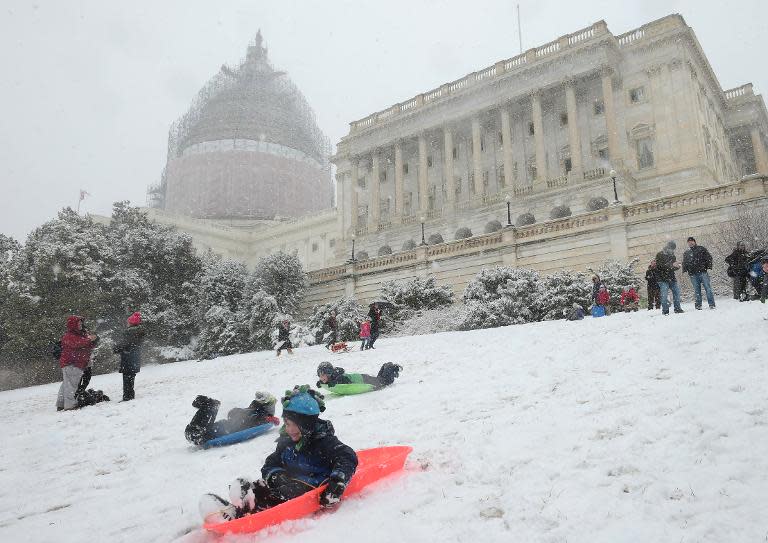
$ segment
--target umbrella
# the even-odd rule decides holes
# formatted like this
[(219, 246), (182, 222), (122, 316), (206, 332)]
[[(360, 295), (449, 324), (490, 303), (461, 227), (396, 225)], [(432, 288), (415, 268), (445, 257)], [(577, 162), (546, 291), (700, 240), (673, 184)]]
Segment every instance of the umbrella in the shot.
[(389, 301), (383, 300), (377, 300), (370, 303), (374, 303), (378, 305), (380, 309), (390, 309), (395, 308), (395, 304)]

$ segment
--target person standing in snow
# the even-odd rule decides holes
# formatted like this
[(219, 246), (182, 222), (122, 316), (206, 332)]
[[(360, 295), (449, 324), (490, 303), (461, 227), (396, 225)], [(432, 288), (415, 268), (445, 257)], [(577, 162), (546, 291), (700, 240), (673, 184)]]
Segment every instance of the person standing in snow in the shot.
[(583, 320), (585, 316), (585, 312), (583, 308), (578, 303), (574, 302), (571, 310), (568, 314), (566, 319), (570, 321)]
[(360, 350), (364, 350), (369, 348), (371, 337), (371, 325), (370, 318), (365, 318), (363, 322), (360, 325), (360, 330), (359, 335), (361, 339), (361, 343)]
[(278, 346), (276, 354), (279, 357), (283, 349), (287, 350), (288, 354), (293, 354), (292, 348), (293, 348), (292, 344), (290, 340), (290, 322), (286, 319), (281, 322), (278, 326)]
[(66, 325), (67, 331), (60, 340), (61, 352), (59, 359), (63, 379), (57, 397), (56, 406), (58, 411), (75, 409), (80, 406), (76, 394), (86, 367), (89, 365), (91, 353), (100, 338), (94, 334), (89, 334), (85, 328), (84, 317), (73, 315), (67, 318)]
[(592, 276), (592, 303), (597, 305), (597, 297), (600, 289), (601, 283), (599, 276), (596, 274)]
[(649, 264), (649, 266), (645, 274), (645, 279), (647, 283), (648, 303), (648, 310), (652, 310), (654, 308), (661, 309), (660, 292), (656, 274), (656, 261), (652, 260)]
[(610, 295), (605, 284), (601, 284), (599, 288), (598, 293), (596, 299), (596, 305), (603, 307), (606, 316), (610, 315)]
[(732, 278), (733, 282), (733, 298), (742, 301), (748, 300), (747, 287), (747, 282), (749, 255), (747, 251), (745, 243), (740, 241), (732, 253), (725, 258), (725, 261), (728, 265), (727, 272), (728, 276)]
[(136, 375), (140, 371), (142, 354), (142, 345), (144, 341), (145, 333), (140, 312), (135, 312), (127, 319), (127, 327), (121, 339), (114, 347), (114, 353), (120, 354), (120, 373), (122, 373), (123, 385), (123, 401), (129, 401), (135, 399), (135, 392), (134, 387)]
[(380, 328), (382, 312), (378, 304), (374, 302), (375, 303), (370, 304), (368, 316), (370, 319), (370, 339), (366, 348), (370, 349), (374, 349), (374, 344), (379, 336), (380, 334)]
[(702, 310), (702, 299), (701, 288), (703, 285), (708, 303), (710, 309), (715, 309), (715, 301), (707, 270), (712, 269), (712, 256), (706, 248), (697, 244), (695, 238), (691, 236), (687, 240), (689, 249), (684, 252), (682, 269), (683, 273), (688, 273), (695, 295), (695, 309)]
[(325, 347), (330, 350), (330, 347), (338, 341), (338, 325), (336, 315), (336, 311), (331, 311), (331, 312), (325, 323), (329, 330), (329, 337)]
[(657, 253), (655, 260), (656, 264), (656, 276), (659, 287), (662, 307), (662, 315), (669, 315), (669, 305), (668, 292), (671, 290), (673, 298), (674, 313), (683, 313), (680, 303), (680, 293), (679, 286), (676, 279), (675, 272), (680, 266), (676, 262), (676, 258), (674, 253), (676, 246), (675, 241), (668, 241), (663, 250)]
[(639, 297), (634, 287), (625, 286), (622, 291), (620, 299), (620, 303), (624, 312), (637, 311), (639, 302)]
[(323, 407), (306, 386), (295, 389), (288, 397), (283, 399), (284, 434), (278, 439), (276, 450), (267, 457), (261, 470), (262, 478), (255, 481), (242, 477), (235, 480), (229, 487), (229, 501), (214, 494), (207, 494), (202, 497), (199, 504), (200, 513), (205, 522), (220, 523), (261, 511), (302, 495), (322, 485), (328, 483), (319, 500), (320, 506), (326, 508), (337, 505), (357, 468), (358, 460), (354, 450), (340, 441), (335, 435), (332, 423), (318, 418)]
[(763, 272), (762, 283), (760, 294), (760, 301), (764, 304), (768, 296), (768, 257), (763, 257), (761, 264)]

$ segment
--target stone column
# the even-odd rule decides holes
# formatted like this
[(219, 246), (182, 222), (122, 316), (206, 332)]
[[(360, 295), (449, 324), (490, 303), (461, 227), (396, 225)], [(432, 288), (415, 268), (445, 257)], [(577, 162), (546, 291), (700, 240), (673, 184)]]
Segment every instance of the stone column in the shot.
[(571, 163), (571, 171), (569, 177), (575, 181), (579, 181), (583, 179), (583, 171), (581, 145), (580, 139), (577, 106), (575, 90), (575, 83), (572, 79), (566, 82), (565, 89), (568, 121), (569, 143)]
[(419, 160), (418, 175), (418, 192), (419, 208), (422, 213), (426, 212), (428, 208), (427, 204), (428, 182), (428, 165), (427, 160), (428, 148), (425, 134), (421, 133), (418, 137), (418, 155)]
[(510, 115), (507, 108), (503, 106), (500, 111), (501, 117), (502, 142), (503, 148), (503, 160), (505, 180), (505, 190), (510, 194), (514, 194), (513, 179), (513, 158)]
[(400, 141), (397, 141), (394, 145), (394, 161), (395, 205), (395, 216), (398, 218), (402, 217), (403, 212), (404, 190), (403, 168), (402, 145)]
[(337, 231), (341, 232), (345, 231), (345, 194), (346, 193), (345, 186), (347, 184), (346, 177), (342, 172), (337, 172), (336, 177), (336, 204), (337, 226)]
[(455, 184), (454, 163), (453, 150), (454, 146), (453, 141), (453, 134), (452, 129), (447, 125), (444, 129), (444, 174), (446, 178), (446, 188), (447, 192), (446, 199), (446, 206), (451, 207), (455, 204), (456, 191), (455, 190)]
[(611, 165), (615, 168), (619, 167), (623, 165), (624, 157), (620, 150), (619, 136), (612, 82), (613, 69), (604, 69), (602, 72), (602, 86), (604, 109), (604, 113), (606, 124), (606, 134), (608, 146), (608, 152)]
[(356, 158), (352, 158), (351, 161), (351, 169), (349, 174), (350, 178), (350, 211), (351, 215), (350, 219), (351, 233), (355, 235), (358, 227), (359, 188), (358, 183), (358, 162)]
[(754, 154), (757, 173), (768, 175), (768, 155), (761, 137), (758, 124), (751, 125), (751, 137)]
[(546, 149), (543, 131), (543, 120), (540, 94), (537, 92), (531, 95), (532, 113), (532, 119), (534, 127), (534, 132), (536, 156), (537, 179), (535, 184), (546, 186), (548, 176), (546, 156)]
[(368, 224), (369, 232), (376, 232), (378, 228), (380, 216), (380, 153), (376, 149), (372, 154), (372, 158), (371, 181), (369, 191), (369, 205)]
[(474, 117), (472, 120), (472, 147), (473, 169), (474, 183), (473, 181), (474, 191), (474, 197), (479, 197), (483, 195), (482, 172), (482, 167), (481, 132), (480, 121), (478, 117)]

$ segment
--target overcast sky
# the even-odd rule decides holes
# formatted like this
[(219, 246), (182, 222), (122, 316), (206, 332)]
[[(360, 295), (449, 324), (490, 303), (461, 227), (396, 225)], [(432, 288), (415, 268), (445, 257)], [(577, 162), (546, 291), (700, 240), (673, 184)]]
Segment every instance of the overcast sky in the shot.
[[(347, 132), (349, 122), (519, 53), (515, 1), (377, 1), (229, 1), (119, 2), (113, 1), (3, 0), (0, 23), (0, 232), (21, 238), (66, 205), (76, 206), (80, 188), (91, 194), (80, 210), (108, 214), (113, 201), (125, 199), (144, 205), (147, 185), (157, 182), (166, 160), (167, 131), (171, 122), (184, 113), (198, 90), (224, 63), (235, 64), (245, 55), (246, 47), (260, 27), (274, 65), (288, 72), (315, 110), (319, 124), (334, 144)], [(768, 64), (765, 41), (768, 30), (768, 0), (689, 0), (598, 1), (520, 0), (523, 49), (534, 47), (603, 19), (616, 35), (673, 12), (681, 13), (697, 35), (724, 89), (752, 81), (758, 93), (768, 91)]]

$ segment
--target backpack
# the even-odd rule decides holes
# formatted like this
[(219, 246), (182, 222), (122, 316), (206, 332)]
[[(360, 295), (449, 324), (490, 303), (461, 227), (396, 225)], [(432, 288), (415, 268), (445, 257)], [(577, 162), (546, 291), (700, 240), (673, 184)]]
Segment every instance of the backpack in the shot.
[(51, 350), (52, 357), (56, 360), (60, 360), (62, 353), (62, 344), (60, 340), (54, 343)]

